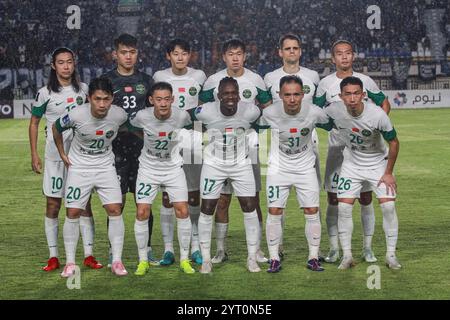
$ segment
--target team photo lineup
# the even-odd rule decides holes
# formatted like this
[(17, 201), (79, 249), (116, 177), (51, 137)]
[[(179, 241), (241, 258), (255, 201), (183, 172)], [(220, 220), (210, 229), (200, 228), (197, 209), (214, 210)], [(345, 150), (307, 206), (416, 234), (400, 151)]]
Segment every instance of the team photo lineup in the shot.
[[(226, 242), (230, 203), (235, 193), (243, 214), (247, 253), (246, 268), (250, 272), (276, 273), (282, 271), (284, 214), (289, 193), (293, 189), (305, 219), (304, 227), (308, 250), (304, 266), (314, 272), (324, 271), (326, 266), (348, 269), (354, 266), (352, 247), (353, 218), (352, 214), (355, 198), (360, 202), (364, 244), (361, 250), (364, 261), (371, 263), (378, 261), (372, 249), (375, 220), (372, 193), (377, 197), (382, 212), (386, 246), (384, 261), (388, 268), (396, 270), (402, 267), (396, 256), (398, 222), (395, 204), (397, 184), (393, 172), (399, 148), (396, 132), (389, 117), (390, 107), (388, 99), (371, 78), (352, 69), (355, 53), (353, 44), (343, 38), (331, 44), (332, 59), (337, 71), (320, 80), (318, 72), (299, 65), (302, 52), (300, 37), (290, 32), (280, 37), (278, 51), (283, 66), (263, 77), (245, 67), (246, 43), (236, 38), (223, 42), (222, 55), (226, 68), (208, 77), (202, 71), (188, 67), (192, 49), (188, 41), (176, 38), (166, 44), (166, 57), (171, 66), (150, 76), (136, 69), (140, 46), (134, 36), (124, 33), (114, 39), (114, 58), (118, 66), (87, 84), (80, 82), (76, 70), (76, 54), (68, 47), (57, 47), (52, 53), (51, 72), (47, 85), (39, 90), (33, 105), (29, 129), (32, 170), (43, 175), (43, 192), (46, 198), (45, 234), (49, 250), (49, 260), (42, 270), (50, 272), (63, 267), (61, 276), (67, 278), (74, 275), (77, 264), (75, 257), (80, 235), (83, 243), (85, 268), (100, 269), (104, 267), (94, 256), (94, 223), (90, 200), (97, 194), (108, 216), (107, 233), (110, 246), (108, 266), (116, 276), (129, 274), (122, 261), (124, 238), (133, 235), (125, 232), (122, 214), (125, 205), (136, 207), (134, 229), (138, 261), (134, 275), (143, 276), (154, 266), (170, 266), (178, 260), (181, 271), (187, 274), (213, 272), (213, 265), (223, 263), (228, 259)], [(152, 205), (159, 191), (163, 193), (160, 211), (160, 225), (164, 246), (163, 256), (159, 260), (152, 248), (153, 216)], [(266, 185), (262, 185), (258, 135), (270, 129), (270, 150), (267, 163)], [(319, 128), (329, 132), (325, 173), (320, 172), (317, 132)], [(44, 114), (46, 118), (45, 162), (41, 160), (37, 147), (39, 124)], [(60, 255), (58, 248), (59, 214), (64, 213), (62, 203), (66, 209), (62, 233), (65, 255)], [(325, 215), (329, 247), (321, 250), (321, 212)], [(327, 195), (327, 207), (319, 210), (319, 198), (322, 182)], [(212, 229), (216, 235), (216, 254), (211, 256)], [(179, 256), (175, 258), (174, 236), (176, 226)], [(125, 202), (128, 191), (133, 194), (135, 204)], [(267, 201), (268, 213), (261, 212), (261, 201)], [(263, 187), (268, 199), (258, 197)]]

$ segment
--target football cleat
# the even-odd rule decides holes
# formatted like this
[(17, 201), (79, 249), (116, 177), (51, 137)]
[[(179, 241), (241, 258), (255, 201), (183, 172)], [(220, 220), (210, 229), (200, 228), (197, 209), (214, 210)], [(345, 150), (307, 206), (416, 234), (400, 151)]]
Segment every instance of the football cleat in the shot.
[(140, 261), (134, 274), (138, 276), (144, 276), (148, 271), (150, 267), (148, 261)]
[(197, 264), (200, 265), (202, 264), (202, 256), (200, 251), (198, 250), (196, 250), (196, 251), (192, 253), (191, 258), (192, 261)]
[(391, 269), (396, 270), (401, 269), (402, 266), (401, 265), (397, 259), (395, 255), (389, 255), (391, 256), (386, 256), (386, 266)]
[(199, 271), (199, 272), (203, 274), (208, 274), (212, 272), (212, 265), (211, 261), (204, 261), (203, 260), (202, 265)]
[(377, 258), (374, 255), (373, 251), (369, 248), (365, 248), (362, 253), (362, 257), (366, 262), (371, 263), (377, 262)]
[(250, 258), (252, 257), (248, 257), (247, 260), (247, 267), (248, 271), (253, 272), (251, 273), (260, 272), (261, 270), (258, 264), (257, 263), (256, 259)]
[(260, 249), (259, 248), (256, 254), (256, 259), (258, 263), (265, 263), (269, 262), (269, 258), (268, 260), (264, 255), (263, 251)]
[(327, 255), (324, 259), (325, 262), (328, 263), (334, 263), (338, 261), (340, 257), (339, 250), (330, 249), (329, 253)]
[(66, 264), (62, 273), (61, 272), (61, 277), (66, 278), (70, 277), (75, 274), (75, 268), (78, 267), (74, 264), (76, 263), (70, 263)]
[(147, 254), (148, 261), (149, 265), (156, 266), (160, 265), (160, 261), (154, 258), (153, 253), (151, 249), (148, 249)]
[(172, 265), (175, 261), (174, 253), (170, 251), (166, 251), (163, 256), (163, 260), (162, 258), (159, 262), (159, 264), (162, 266), (167, 266)]
[(117, 262), (113, 262), (112, 265), (111, 269), (112, 273), (117, 275), (118, 276), (124, 276), (128, 274), (128, 273), (125, 268), (122, 262), (120, 261), (115, 261)]
[(318, 259), (313, 258), (313, 259), (308, 260), (306, 268), (312, 271), (316, 271), (320, 272), (325, 270), (324, 269), (321, 265)]
[(354, 267), (356, 265), (352, 257), (353, 256), (344, 256), (341, 261), (340, 266), (339, 264), (338, 269), (344, 270), (347, 269)]
[(97, 261), (96, 261), (95, 257), (91, 255), (91, 256), (86, 257), (84, 260), (83, 265), (92, 269), (99, 269), (103, 268), (103, 265)]
[(215, 264), (220, 263), (222, 263), (228, 260), (228, 256), (226, 252), (219, 250), (216, 254), (212, 259), (211, 262)]
[(47, 265), (41, 268), (43, 269), (44, 271), (49, 272), (59, 268), (60, 266), (60, 265), (59, 261), (57, 257), (52, 257), (47, 261)]
[(180, 264), (180, 268), (183, 272), (187, 274), (191, 274), (195, 273), (195, 271), (192, 267), (189, 260), (187, 259), (183, 260), (182, 260)]
[(267, 270), (268, 273), (276, 273), (280, 271), (281, 269), (281, 263), (280, 261), (275, 259), (270, 259), (272, 260), (269, 260), (270, 267)]

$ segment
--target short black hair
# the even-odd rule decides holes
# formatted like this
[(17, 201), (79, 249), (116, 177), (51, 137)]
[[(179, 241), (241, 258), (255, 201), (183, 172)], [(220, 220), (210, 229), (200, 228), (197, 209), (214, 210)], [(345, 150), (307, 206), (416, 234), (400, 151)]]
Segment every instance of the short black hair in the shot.
[(169, 54), (174, 51), (176, 46), (180, 47), (183, 50), (190, 53), (191, 51), (191, 47), (188, 41), (182, 39), (176, 38), (169, 42), (166, 48), (166, 53)]
[(245, 44), (242, 40), (235, 38), (233, 39), (228, 40), (223, 44), (222, 49), (222, 54), (223, 54), (227, 53), (225, 52), (231, 49), (241, 48), (245, 54), (246, 50), (246, 46)]
[(173, 93), (173, 89), (171, 85), (172, 84), (170, 84), (166, 82), (155, 82), (151, 87), (149, 91), (150, 96), (154, 96), (153, 95), (156, 90), (166, 90), (170, 91), (171, 95)]
[(118, 49), (119, 45), (123, 45), (128, 47), (137, 48), (137, 38), (129, 34), (125, 33), (121, 34), (120, 36), (114, 40), (114, 46), (116, 50)]
[(350, 41), (342, 39), (340, 39), (336, 41), (332, 44), (331, 51), (333, 57), (334, 55), (334, 50), (337, 45), (342, 44), (346, 44), (351, 46), (352, 52), (356, 51), (354, 50), (354, 46), (353, 45)]
[(292, 33), (288, 33), (280, 37), (279, 42), (279, 49), (282, 49), (284, 41), (287, 40), (294, 40), (298, 42), (300, 49), (301, 47), (301, 41), (299, 37)]
[(298, 76), (294, 75), (290, 75), (286, 76), (283, 76), (280, 80), (280, 91), (284, 84), (295, 83), (299, 84), (302, 89), (303, 87), (303, 81)]
[(227, 84), (231, 84), (234, 85), (239, 91), (239, 86), (237, 80), (235, 78), (231, 77), (223, 77), (219, 83), (218, 89), (220, 92), (220, 90), (223, 86)]
[(113, 96), (113, 87), (112, 83), (110, 79), (105, 77), (98, 77), (90, 81), (88, 95), (91, 96), (93, 95), (95, 91), (100, 90), (105, 92)]
[(348, 85), (359, 85), (363, 90), (363, 83), (361, 79), (356, 77), (350, 76), (343, 79), (340, 84), (340, 89), (342, 93), (344, 87)]

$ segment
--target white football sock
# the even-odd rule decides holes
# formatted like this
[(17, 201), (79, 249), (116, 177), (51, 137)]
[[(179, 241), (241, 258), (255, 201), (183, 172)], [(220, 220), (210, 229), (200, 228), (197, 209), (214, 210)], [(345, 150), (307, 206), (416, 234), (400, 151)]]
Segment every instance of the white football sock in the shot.
[(165, 248), (165, 252), (167, 251), (174, 252), (173, 243), (174, 232), (175, 218), (174, 209), (172, 208), (166, 208), (163, 206), (161, 206), (160, 211), (160, 215), (161, 231)]
[(343, 251), (344, 256), (348, 257), (352, 257), (351, 248), (351, 243), (353, 228), (353, 222), (352, 215), (353, 205), (341, 202), (339, 202), (338, 206), (339, 210), (338, 217), (338, 226), (339, 238)]
[(209, 262), (211, 259), (210, 253), (211, 245), (211, 239), (213, 219), (213, 215), (207, 215), (201, 212), (198, 223), (199, 237), (200, 246), (202, 257), (204, 262)]
[(374, 234), (375, 226), (375, 213), (374, 208), (372, 203), (368, 204), (370, 205), (361, 205), (361, 219), (363, 230), (363, 248), (369, 248), (369, 250), (372, 246), (372, 239)]
[(180, 250), (180, 262), (184, 260), (188, 259), (189, 253), (189, 249), (191, 241), (192, 229), (192, 224), (190, 219), (188, 216), (188, 218), (181, 219), (183, 218), (177, 218), (177, 232)]
[(142, 261), (148, 261), (148, 255), (147, 257), (148, 248), (147, 243), (148, 245), (149, 232), (148, 223), (148, 219), (141, 221), (140, 221), (136, 219), (135, 221), (134, 228), (135, 237), (138, 250), (139, 259), (140, 263)]
[(263, 222), (258, 220), (259, 222), (259, 229), (258, 238), (257, 247), (257, 251), (261, 249), (260, 248), (262, 237)]
[(244, 222), (246, 234), (246, 238), (248, 253), (249, 257), (256, 260), (257, 245), (258, 241), (259, 231), (259, 222), (256, 210), (250, 212), (244, 212)]
[(380, 204), (383, 215), (383, 228), (385, 233), (387, 249), (387, 255), (394, 255), (396, 250), (396, 246), (398, 237), (398, 220), (395, 205), (395, 201), (390, 201)]
[(45, 235), (46, 233), (47, 242), (49, 250), (49, 258), (56, 257), (58, 257), (58, 228), (59, 222), (58, 218), (51, 219), (46, 216), (45, 217)]
[(327, 231), (329, 239), (329, 243), (331, 251), (332, 250), (339, 250), (338, 233), (338, 206), (336, 205), (332, 205), (328, 204), (326, 215)]
[(307, 239), (309, 250), (309, 255), (308, 260), (313, 259), (318, 259), (318, 254), (320, 245), (321, 235), (321, 224), (319, 212), (315, 214), (305, 214), (305, 234)]
[(124, 241), (124, 234), (125, 230), (124, 223), (122, 215), (118, 216), (109, 216), (109, 227), (108, 234), (109, 240), (111, 244), (112, 254), (112, 262), (121, 261)]
[(90, 217), (80, 216), (80, 230), (82, 238), (84, 250), (84, 256), (87, 257), (93, 255), (94, 236), (95, 232), (95, 226), (93, 217), (91, 215)]
[(273, 215), (269, 213), (267, 216), (266, 225), (266, 236), (268, 247), (270, 258), (272, 260), (280, 260), (279, 255), (279, 246), (282, 233), (282, 215)]
[(216, 250), (225, 252), (225, 244), (228, 228), (228, 223), (222, 223), (216, 222), (215, 224), (216, 244)]
[(66, 264), (71, 263), (75, 263), (76, 250), (80, 232), (79, 222), (79, 218), (73, 219), (66, 217), (63, 228), (63, 233), (64, 243), (66, 255)]
[(191, 248), (191, 252), (194, 252), (199, 250), (199, 242), (198, 225), (198, 221), (200, 214), (200, 206), (189, 206), (190, 220), (191, 218), (192, 228)]

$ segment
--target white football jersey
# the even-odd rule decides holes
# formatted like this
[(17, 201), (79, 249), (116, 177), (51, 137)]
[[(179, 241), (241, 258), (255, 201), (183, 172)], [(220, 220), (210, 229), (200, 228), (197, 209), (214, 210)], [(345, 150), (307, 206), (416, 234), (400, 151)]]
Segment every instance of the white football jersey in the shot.
[(297, 73), (293, 74), (289, 74), (284, 71), (282, 67), (264, 75), (264, 81), (268, 89), (271, 93), (272, 98), (274, 103), (281, 100), (279, 96), (280, 84), (280, 79), (285, 76), (293, 75), (297, 76), (301, 79), (303, 83), (303, 87), (304, 97), (303, 101), (308, 101), (312, 103), (315, 92), (320, 80), (319, 74), (315, 71), (304, 67), (300, 67), (300, 69)]
[(55, 125), (59, 132), (69, 129), (73, 129), (74, 135), (68, 155), (69, 159), (72, 164), (69, 169), (80, 171), (95, 171), (110, 170), (115, 164), (114, 155), (112, 151), (112, 142), (116, 136), (120, 126), (127, 121), (127, 114), (122, 108), (112, 105), (105, 118), (95, 118), (91, 113), (91, 108), (90, 104), (85, 104), (72, 110), (67, 114), (57, 119)]
[(199, 94), (206, 79), (206, 75), (203, 71), (187, 67), (187, 73), (183, 75), (176, 75), (173, 73), (171, 68), (164, 69), (156, 72), (153, 77), (155, 83), (163, 81), (171, 84), (173, 88), (174, 102), (172, 106), (175, 106), (181, 109), (188, 110), (198, 106)]
[(349, 161), (355, 168), (376, 168), (385, 164), (385, 160), (388, 154), (388, 149), (383, 139), (388, 141), (393, 140), (396, 136), (396, 132), (387, 114), (380, 108), (374, 104), (369, 102), (364, 102), (364, 110), (360, 116), (354, 117), (349, 114), (346, 107), (342, 101), (338, 101), (331, 104), (324, 109), (327, 115), (332, 118), (341, 140), (345, 142), (345, 148), (343, 153), (344, 161)]
[(158, 119), (154, 114), (154, 108), (148, 108), (137, 112), (135, 117), (130, 119), (130, 124), (135, 127), (143, 130), (144, 140), (144, 145), (139, 158), (139, 169), (147, 169), (158, 174), (168, 173), (172, 170), (183, 165), (183, 160), (180, 154), (180, 144), (182, 144), (180, 132), (183, 128), (191, 124), (190, 116), (186, 111), (176, 108), (172, 108), (171, 116), (165, 120)]
[(282, 101), (278, 101), (264, 109), (259, 124), (262, 128), (271, 128), (271, 147), (269, 157), (269, 165), (273, 165), (277, 166), (284, 171), (297, 173), (314, 167), (316, 157), (312, 147), (312, 132), (315, 127), (331, 128), (331, 121), (327, 115), (320, 107), (316, 106), (311, 103), (302, 101), (300, 112), (295, 115), (290, 115), (285, 112)]
[(196, 108), (194, 112), (195, 120), (200, 121), (207, 130), (208, 140), (208, 144), (204, 149), (204, 163), (217, 167), (222, 168), (222, 166), (242, 164), (247, 160), (249, 153), (249, 143), (248, 135), (255, 132), (253, 129), (249, 130), (261, 115), (261, 111), (256, 105), (239, 101), (237, 111), (233, 116), (224, 116), (220, 110), (220, 102), (216, 101), (205, 104)]
[[(68, 112), (76, 106), (82, 105), (86, 102), (86, 98), (88, 94), (88, 86), (84, 83), (80, 83), (80, 91), (76, 93), (72, 86), (62, 87), (60, 92), (50, 92), (46, 87), (42, 87), (38, 92), (35, 101), (32, 106), (32, 115), (36, 116), (40, 118), (45, 115), (46, 119), (46, 135), (45, 158), (46, 160), (55, 161), (61, 161), (59, 154), (53, 139), (52, 126), (57, 119)], [(66, 152), (68, 151), (72, 137), (72, 131), (65, 131), (63, 134), (63, 139)]]

